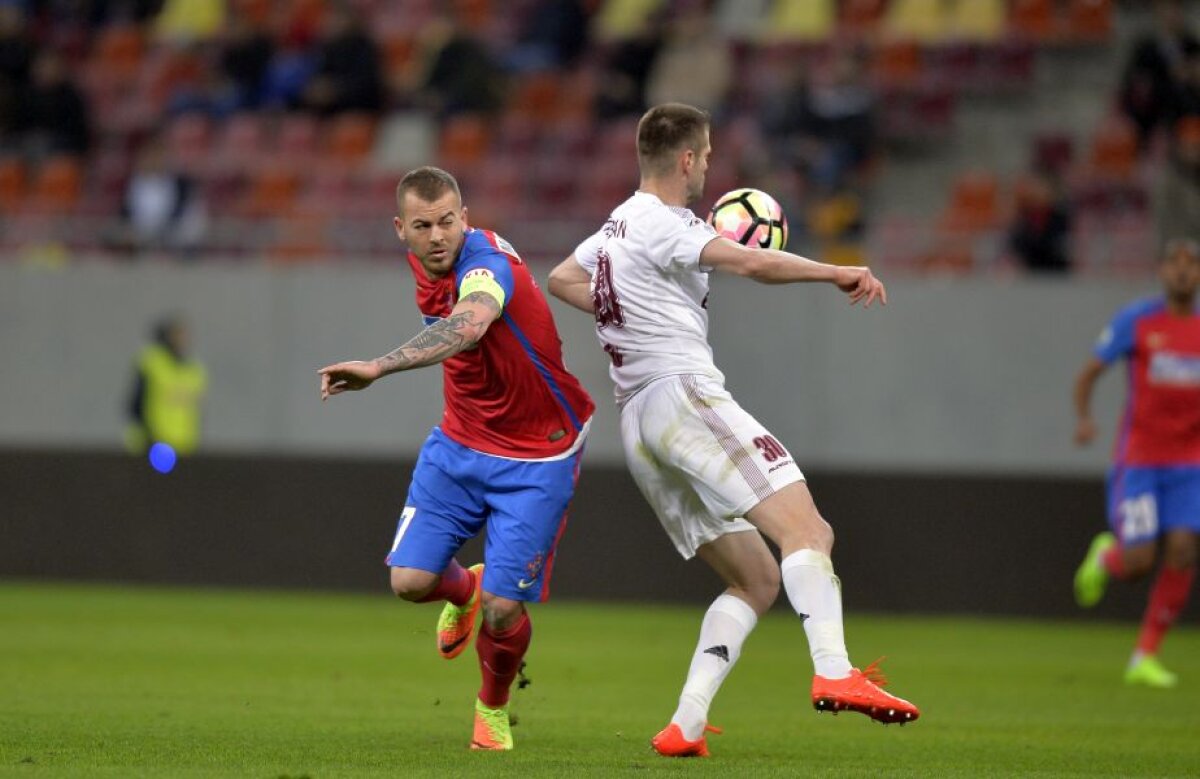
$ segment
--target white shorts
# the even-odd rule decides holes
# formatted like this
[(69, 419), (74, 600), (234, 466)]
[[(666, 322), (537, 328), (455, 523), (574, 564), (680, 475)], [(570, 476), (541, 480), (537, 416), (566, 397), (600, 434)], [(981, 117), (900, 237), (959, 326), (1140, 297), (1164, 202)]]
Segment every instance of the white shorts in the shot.
[(737, 404), (719, 381), (700, 375), (686, 374), (659, 378), (629, 398), (621, 409), (621, 430), (626, 457), (632, 475), (680, 554), (686, 559), (693, 557), (698, 547), (728, 533), (755, 529), (744, 517), (749, 510), (784, 487), (805, 478), (789, 453), (765, 428)]

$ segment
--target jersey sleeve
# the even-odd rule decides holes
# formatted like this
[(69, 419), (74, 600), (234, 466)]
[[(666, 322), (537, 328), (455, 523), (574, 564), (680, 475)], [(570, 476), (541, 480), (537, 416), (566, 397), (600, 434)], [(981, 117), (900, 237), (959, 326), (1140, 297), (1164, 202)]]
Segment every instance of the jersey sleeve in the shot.
[(598, 260), (599, 251), (603, 247), (604, 237), (603, 231), (597, 231), (583, 241), (575, 250), (573, 255), (577, 263), (590, 275), (594, 275)]
[(686, 216), (681, 217), (671, 212), (662, 226), (664, 233), (662, 251), (654, 253), (655, 257), (665, 263), (664, 270), (698, 270), (708, 272), (709, 268), (701, 266), (700, 261), (701, 252), (706, 245), (718, 236), (711, 226), (688, 211)]
[(512, 296), (514, 289), (514, 280), (512, 270), (507, 258), (497, 251), (482, 251), (474, 254), (457, 268), (457, 291), (459, 300), (475, 292), (484, 292), (495, 298), (503, 309)]
[(1099, 335), (1093, 350), (1093, 355), (1103, 363), (1108, 364), (1127, 356), (1132, 352), (1135, 342), (1135, 326), (1140, 312), (1135, 308), (1130, 308), (1120, 311)]

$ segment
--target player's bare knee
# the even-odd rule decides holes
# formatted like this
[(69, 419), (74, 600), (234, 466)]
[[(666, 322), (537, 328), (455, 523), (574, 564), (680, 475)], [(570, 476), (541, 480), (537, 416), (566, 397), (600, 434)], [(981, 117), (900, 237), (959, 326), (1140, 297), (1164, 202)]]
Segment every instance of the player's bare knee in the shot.
[(484, 591), (482, 604), (483, 620), (491, 631), (503, 631), (515, 624), (520, 618), (524, 610), (524, 604), (520, 601), (506, 598)]
[(428, 594), (436, 586), (438, 577), (433, 573), (412, 568), (392, 567), (390, 573), (390, 581), (391, 589), (397, 597), (407, 601), (416, 601)]
[(1165, 565), (1176, 570), (1181, 570), (1195, 567), (1197, 559), (1197, 544), (1195, 535), (1188, 533), (1186, 534), (1172, 534), (1167, 537), (1163, 556)]
[(1157, 561), (1156, 547), (1152, 543), (1125, 549), (1123, 562), (1126, 578), (1135, 579), (1143, 577), (1152, 571)]

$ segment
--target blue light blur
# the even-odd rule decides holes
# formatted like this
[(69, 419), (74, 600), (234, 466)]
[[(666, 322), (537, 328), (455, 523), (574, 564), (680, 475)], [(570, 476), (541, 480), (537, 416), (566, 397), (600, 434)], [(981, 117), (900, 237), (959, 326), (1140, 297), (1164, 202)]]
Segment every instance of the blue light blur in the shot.
[(151, 466), (160, 473), (165, 474), (170, 473), (173, 469), (177, 460), (177, 456), (174, 450), (170, 445), (160, 442), (152, 445), (149, 450), (148, 457)]

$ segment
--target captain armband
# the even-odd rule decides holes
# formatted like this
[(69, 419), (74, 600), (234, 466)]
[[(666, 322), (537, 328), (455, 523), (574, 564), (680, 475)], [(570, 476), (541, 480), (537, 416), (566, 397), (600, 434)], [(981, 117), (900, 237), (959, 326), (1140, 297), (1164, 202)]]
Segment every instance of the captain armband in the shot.
[(506, 300), (506, 295), (502, 286), (497, 282), (493, 273), (486, 268), (480, 267), (469, 270), (462, 278), (459, 287), (459, 299), (462, 299), (476, 292), (483, 292), (495, 298), (502, 309)]

